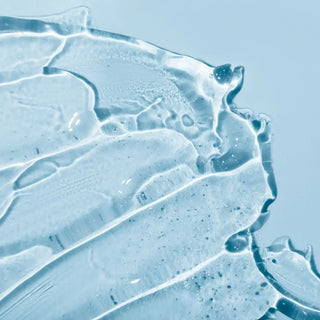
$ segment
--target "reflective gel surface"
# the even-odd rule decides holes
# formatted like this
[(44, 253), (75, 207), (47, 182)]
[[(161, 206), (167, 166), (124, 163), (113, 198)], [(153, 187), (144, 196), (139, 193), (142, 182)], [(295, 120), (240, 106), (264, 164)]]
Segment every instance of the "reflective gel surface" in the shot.
[(276, 188), (271, 163), (269, 118), (236, 107), (233, 100), (243, 83), (243, 68), (226, 65), (214, 67), (193, 58), (173, 53), (139, 40), (90, 28), (87, 8), (76, 8), (60, 15), (34, 18), (0, 17), (0, 98), (0, 290), (0, 319), (137, 319), (182, 319), (320, 319), (320, 282), (310, 247), (304, 252), (296, 249), (289, 238), (279, 238), (268, 248), (260, 248), (253, 234), (267, 221), (269, 205), (276, 199)]

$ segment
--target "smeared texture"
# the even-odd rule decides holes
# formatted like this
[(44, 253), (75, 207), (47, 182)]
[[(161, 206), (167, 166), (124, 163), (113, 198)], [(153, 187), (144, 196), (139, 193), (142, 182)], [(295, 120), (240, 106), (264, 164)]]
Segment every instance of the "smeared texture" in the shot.
[(253, 233), (263, 226), (269, 214), (268, 207), (276, 198), (276, 188), (271, 164), (269, 119), (238, 108), (232, 102), (243, 83), (243, 68), (228, 65), (214, 67), (192, 58), (173, 53), (139, 40), (89, 28), (87, 8), (77, 8), (60, 15), (40, 18), (0, 18), (0, 41), (2, 45), (0, 68), (0, 134), (2, 141), (0, 148), (0, 319), (146, 319), (320, 319), (320, 282), (310, 247), (305, 253), (295, 249), (288, 238), (279, 239), (268, 248), (259, 248)]

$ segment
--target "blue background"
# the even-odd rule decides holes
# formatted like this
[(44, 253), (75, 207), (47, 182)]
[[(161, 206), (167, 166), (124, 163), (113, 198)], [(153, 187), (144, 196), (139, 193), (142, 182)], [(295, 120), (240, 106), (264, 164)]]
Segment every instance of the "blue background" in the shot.
[(29, 0), (0, 1), (0, 15), (19, 15), (30, 16), (56, 13), (83, 4), (91, 7), (92, 25), (98, 28), (139, 38), (171, 50), (196, 57), (215, 65), (230, 63), (234, 66), (243, 65), (246, 69), (244, 87), (236, 99), (237, 105), (268, 114), (272, 118), (274, 168), (277, 181), (279, 195), (277, 201), (271, 206), (272, 216), (259, 234), (262, 243), (268, 246), (277, 236), (290, 235), (298, 248), (303, 249), (308, 243), (313, 244), (317, 262), (320, 267), (320, 214), (319, 210), (320, 190), (320, 138), (319, 127), (320, 111), (318, 97), (320, 82), (320, 1), (271, 0), (267, 1), (247, 0), (201, 1), (183, 0), (90, 0), (86, 1), (66, 0), (43, 1)]

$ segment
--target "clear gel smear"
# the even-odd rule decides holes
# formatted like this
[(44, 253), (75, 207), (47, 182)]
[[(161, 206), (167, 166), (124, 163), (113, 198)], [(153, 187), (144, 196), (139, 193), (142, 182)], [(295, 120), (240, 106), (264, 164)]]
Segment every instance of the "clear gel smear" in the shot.
[(320, 278), (315, 266), (311, 247), (304, 252), (295, 248), (289, 238), (282, 237), (266, 248), (260, 247), (253, 234), (264, 225), (269, 213), (268, 207), (276, 199), (276, 188), (270, 154), (270, 127), (268, 117), (238, 108), (232, 100), (242, 87), (244, 68), (227, 65), (215, 67), (190, 57), (170, 52), (140, 40), (91, 28), (87, 8), (79, 7), (58, 15), (33, 18), (0, 17), (0, 262), (0, 320), (99, 319), (132, 320), (269, 319), (320, 319)]

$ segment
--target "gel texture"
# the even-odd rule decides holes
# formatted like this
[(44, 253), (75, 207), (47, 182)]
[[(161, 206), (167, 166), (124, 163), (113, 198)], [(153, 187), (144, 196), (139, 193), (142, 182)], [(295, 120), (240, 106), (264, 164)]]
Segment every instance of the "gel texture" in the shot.
[(90, 28), (87, 8), (77, 8), (60, 15), (29, 19), (0, 17), (0, 41), (2, 45), (0, 68), (0, 134), (2, 141), (0, 148), (0, 319), (247, 319), (320, 319), (320, 279), (313, 260), (311, 248), (304, 252), (295, 249), (288, 238), (277, 239), (269, 248), (259, 248), (253, 233), (263, 226), (269, 213), (268, 206), (276, 199), (276, 188), (271, 163), (269, 118), (236, 107), (233, 100), (243, 83), (243, 67), (232, 68), (228, 65), (214, 67), (193, 58), (176, 54), (139, 40)]

